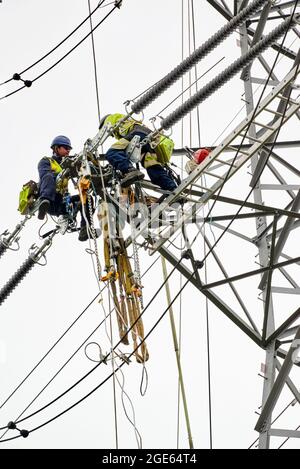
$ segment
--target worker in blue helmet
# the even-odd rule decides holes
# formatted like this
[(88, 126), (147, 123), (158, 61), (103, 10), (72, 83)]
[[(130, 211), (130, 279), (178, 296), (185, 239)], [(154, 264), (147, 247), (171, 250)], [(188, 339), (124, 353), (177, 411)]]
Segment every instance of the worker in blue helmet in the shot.
[[(52, 140), (51, 147), (53, 153), (51, 157), (43, 157), (38, 164), (38, 170), (40, 179), (39, 186), (39, 190), (40, 204), (38, 214), (38, 218), (42, 221), (47, 213), (55, 216), (64, 215), (67, 213), (64, 198), (68, 191), (68, 179), (57, 177), (63, 170), (61, 166), (63, 159), (69, 156), (70, 151), (72, 148), (71, 142), (69, 138), (63, 135), (58, 135)], [(79, 234), (79, 240), (84, 241), (88, 240), (88, 236), (85, 217), (81, 216), (81, 226)], [(71, 196), (72, 203), (76, 204), (81, 212), (80, 199), (78, 195)], [(86, 210), (87, 219), (89, 220), (89, 212)]]

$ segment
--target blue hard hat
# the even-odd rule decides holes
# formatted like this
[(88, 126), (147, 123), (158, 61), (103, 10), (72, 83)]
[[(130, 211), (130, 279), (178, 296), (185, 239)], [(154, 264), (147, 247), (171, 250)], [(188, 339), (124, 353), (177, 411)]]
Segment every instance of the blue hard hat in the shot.
[(72, 147), (71, 142), (69, 138), (63, 135), (59, 135), (54, 138), (51, 144), (51, 148), (52, 150), (54, 146), (66, 146), (72, 149)]

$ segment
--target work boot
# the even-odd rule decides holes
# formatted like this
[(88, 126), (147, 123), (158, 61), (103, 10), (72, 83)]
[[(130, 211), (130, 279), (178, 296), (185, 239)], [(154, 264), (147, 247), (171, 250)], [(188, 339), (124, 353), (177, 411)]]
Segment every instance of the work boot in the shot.
[(125, 188), (138, 181), (143, 179), (144, 178), (144, 174), (141, 171), (133, 169), (130, 169), (122, 179), (121, 182), (121, 187)]
[[(87, 225), (85, 225), (81, 227), (79, 233), (78, 240), (83, 242), (88, 240), (89, 239)], [(99, 229), (95, 229), (96, 238), (98, 238), (100, 236), (101, 232), (101, 230)]]
[(50, 201), (47, 199), (42, 199), (38, 210), (38, 218), (39, 220), (43, 220), (44, 219), (46, 214), (49, 212), (50, 206)]

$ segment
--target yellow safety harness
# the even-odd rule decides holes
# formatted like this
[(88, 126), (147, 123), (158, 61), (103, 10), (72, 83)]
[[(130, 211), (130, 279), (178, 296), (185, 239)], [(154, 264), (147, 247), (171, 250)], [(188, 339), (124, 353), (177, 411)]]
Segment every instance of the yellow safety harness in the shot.
[[(56, 192), (57, 192), (63, 195), (68, 189), (68, 179), (64, 177), (62, 178), (57, 178), (56, 181)], [(53, 158), (49, 157), (45, 157), (45, 159), (48, 159), (50, 163), (51, 169), (56, 175), (56, 178), (63, 170), (59, 163)]]

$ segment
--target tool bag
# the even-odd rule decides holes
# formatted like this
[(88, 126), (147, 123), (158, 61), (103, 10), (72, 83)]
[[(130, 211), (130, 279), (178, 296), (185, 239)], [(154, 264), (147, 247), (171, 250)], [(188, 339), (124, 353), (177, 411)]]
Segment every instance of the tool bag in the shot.
[(154, 149), (157, 156), (158, 161), (162, 164), (165, 165), (169, 163), (174, 147), (174, 142), (171, 138), (162, 135), (158, 144)]
[(38, 185), (35, 181), (31, 180), (30, 181), (24, 184), (20, 193), (19, 198), (19, 204), (18, 209), (22, 215), (26, 215), (37, 199), (38, 197)]

